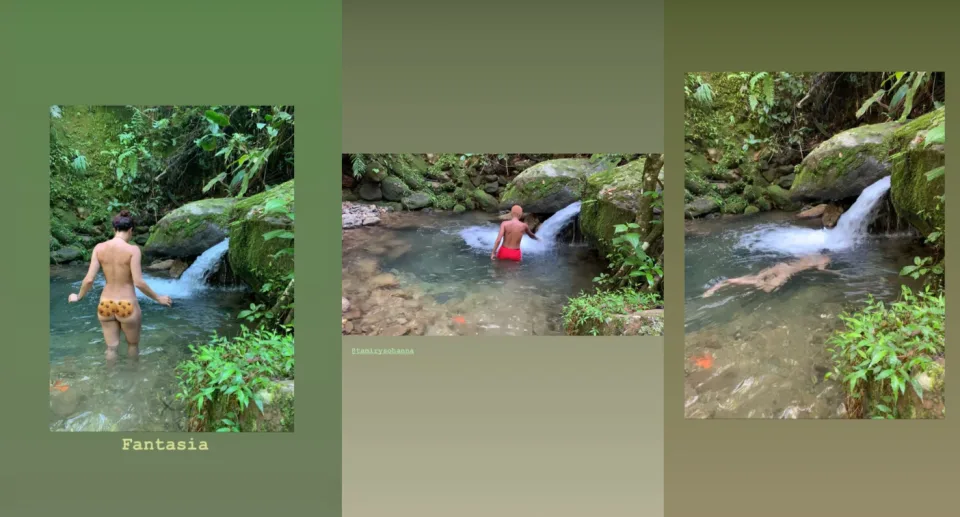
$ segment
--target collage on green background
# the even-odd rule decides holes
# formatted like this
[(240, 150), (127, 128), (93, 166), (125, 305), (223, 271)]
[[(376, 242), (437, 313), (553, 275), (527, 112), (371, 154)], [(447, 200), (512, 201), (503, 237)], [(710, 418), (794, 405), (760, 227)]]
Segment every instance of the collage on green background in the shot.
[[(946, 406), (946, 105), (954, 11), (938, 5), (891, 33), (888, 11), (846, 6), (724, 6), (686, 0), (668, 5), (373, 2), (133, 6), (107, 0), (82, 6), (43, 1), (2, 7), (4, 90), (12, 99), (0, 133), (9, 181), (6, 326), (9, 346), (0, 381), (7, 394), (0, 499), (12, 515), (153, 512), (370, 516), (395, 515), (740, 515), (954, 513), (957, 501), (947, 485), (958, 459)], [(341, 245), (335, 246), (335, 205), (341, 206)]]

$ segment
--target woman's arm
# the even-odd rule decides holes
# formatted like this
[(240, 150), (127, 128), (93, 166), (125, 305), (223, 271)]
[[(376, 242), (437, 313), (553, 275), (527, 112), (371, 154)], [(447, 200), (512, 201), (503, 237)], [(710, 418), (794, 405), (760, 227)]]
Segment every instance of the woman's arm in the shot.
[(169, 296), (165, 296), (159, 295), (152, 290), (142, 277), (142, 255), (139, 247), (135, 246), (131, 258), (131, 272), (134, 284), (139, 290), (158, 303), (163, 305), (170, 306), (172, 302)]
[(100, 268), (100, 265), (97, 254), (100, 246), (98, 243), (94, 248), (91, 254), (91, 261), (86, 275), (81, 284), (79, 294), (72, 295), (68, 298), (70, 302), (75, 302), (83, 299), (88, 292), (92, 289), (95, 280)]
[(504, 224), (501, 224), (500, 230), (496, 239), (493, 249), (491, 253), (491, 259), (494, 259), (496, 257), (496, 253), (504, 236)]

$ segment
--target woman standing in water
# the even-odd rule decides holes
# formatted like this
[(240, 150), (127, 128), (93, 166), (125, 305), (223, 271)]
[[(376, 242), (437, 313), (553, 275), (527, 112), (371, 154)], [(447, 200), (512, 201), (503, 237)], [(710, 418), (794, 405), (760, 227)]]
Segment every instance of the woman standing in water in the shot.
[(171, 297), (156, 294), (143, 279), (141, 265), (141, 251), (137, 245), (130, 244), (133, 234), (133, 220), (129, 211), (123, 209), (113, 220), (115, 235), (113, 239), (96, 245), (91, 254), (91, 262), (78, 294), (69, 294), (68, 302), (73, 303), (81, 301), (92, 287), (98, 271), (102, 266), (106, 284), (101, 294), (97, 312), (105, 338), (107, 360), (111, 362), (116, 359), (121, 330), (125, 336), (128, 346), (128, 356), (132, 358), (137, 356), (142, 322), (142, 316), (135, 289), (138, 289), (156, 302), (168, 307), (172, 305)]

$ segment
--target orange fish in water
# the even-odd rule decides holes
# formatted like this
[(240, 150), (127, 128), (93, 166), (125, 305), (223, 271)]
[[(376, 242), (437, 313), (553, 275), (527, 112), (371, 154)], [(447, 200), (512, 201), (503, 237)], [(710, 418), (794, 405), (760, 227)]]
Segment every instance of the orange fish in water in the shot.
[(64, 384), (62, 380), (57, 380), (50, 386), (50, 390), (53, 391), (55, 390), (61, 392), (66, 392), (70, 387), (66, 384)]
[(453, 316), (453, 321), (458, 324), (464, 324), (466, 320), (465, 319), (463, 316), (455, 316), (454, 318)]
[(708, 354), (703, 354), (705, 355), (699, 357), (695, 356), (692, 358), (695, 364), (701, 368), (708, 369), (712, 367), (713, 361), (713, 357)]

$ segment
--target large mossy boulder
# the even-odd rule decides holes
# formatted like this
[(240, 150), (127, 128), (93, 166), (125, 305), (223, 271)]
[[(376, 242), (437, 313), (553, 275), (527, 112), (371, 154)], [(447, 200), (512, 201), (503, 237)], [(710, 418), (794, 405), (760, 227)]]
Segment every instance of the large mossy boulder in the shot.
[(60, 248), (50, 253), (50, 262), (53, 264), (64, 264), (83, 259), (83, 250), (77, 246), (72, 245)]
[(276, 230), (284, 230), (293, 231), (295, 221), (286, 216), (285, 212), (294, 214), (294, 179), (269, 190), (239, 201), (233, 207), (230, 213), (229, 248), (228, 257), (231, 268), (236, 276), (258, 292), (265, 283), (272, 283), (276, 286), (285, 285), (285, 279), (294, 269), (294, 254), (282, 253), (278, 255), (280, 251), (294, 246), (293, 239), (275, 238), (266, 241), (263, 235)]
[[(945, 211), (939, 198), (945, 194), (945, 175), (934, 172), (945, 166), (945, 108), (940, 108), (906, 124), (894, 134), (892, 143), (899, 151), (892, 159), (891, 190), (891, 201), (898, 215), (907, 221), (926, 236), (936, 229), (944, 227)], [(934, 178), (928, 179), (928, 173)]]
[(790, 189), (790, 197), (797, 201), (835, 201), (856, 197), (866, 188), (890, 173), (890, 139), (901, 126), (898, 122), (886, 122), (882, 124), (872, 124), (847, 130), (834, 136), (816, 147), (800, 164)]
[(566, 158), (544, 161), (526, 169), (508, 184), (500, 199), (499, 208), (503, 210), (509, 209), (514, 205), (520, 205), (527, 213), (552, 214), (579, 200), (585, 181), (591, 176), (607, 168), (606, 164), (595, 162), (591, 160)]
[(865, 125), (842, 132), (817, 146), (799, 165), (790, 190), (792, 200), (810, 202), (834, 201), (856, 197), (868, 186), (890, 174), (891, 168), (891, 139), (901, 126), (897, 121), (878, 124)]
[(231, 209), (236, 205), (236, 198), (212, 198), (186, 204), (167, 214), (156, 224), (144, 247), (144, 254), (153, 257), (176, 258), (192, 258), (198, 256), (227, 237)]
[(644, 159), (640, 159), (624, 165), (590, 175), (586, 180), (586, 187), (584, 191), (584, 203), (581, 208), (580, 217), (580, 229), (590, 243), (603, 253), (610, 252), (610, 242), (613, 238), (615, 225), (635, 221), (642, 191)]

